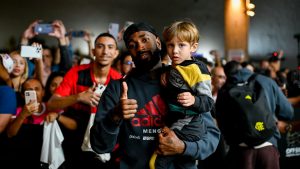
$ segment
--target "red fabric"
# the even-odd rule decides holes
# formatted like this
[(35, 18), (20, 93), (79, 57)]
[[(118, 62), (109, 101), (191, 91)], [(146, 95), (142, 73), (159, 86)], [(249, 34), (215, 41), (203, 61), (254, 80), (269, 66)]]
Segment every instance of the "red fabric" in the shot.
[[(93, 83), (96, 83), (95, 77), (93, 71), (93, 63), (89, 63), (91, 64), (88, 64), (76, 66), (72, 68), (68, 71), (59, 87), (56, 89), (55, 93), (60, 95), (61, 96), (68, 96), (80, 93), (87, 90), (87, 89), (92, 86), (88, 86), (78, 85), (77, 83), (79, 76), (78, 77), (78, 72), (83, 70), (90, 69), (90, 76), (92, 80)], [(80, 110), (93, 113), (96, 113), (96, 107), (91, 107), (87, 105), (81, 103), (77, 103), (71, 106), (76, 110)], [(120, 73), (113, 69), (111, 67), (106, 81), (104, 84), (105, 86), (109, 83), (110, 79), (115, 79), (113, 80), (119, 79), (122, 77)]]

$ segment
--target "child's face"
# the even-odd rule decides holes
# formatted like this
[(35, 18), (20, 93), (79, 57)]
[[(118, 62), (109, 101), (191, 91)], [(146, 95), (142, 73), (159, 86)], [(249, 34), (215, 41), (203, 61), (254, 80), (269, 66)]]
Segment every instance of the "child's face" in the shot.
[(172, 61), (172, 65), (176, 65), (181, 63), (185, 60), (191, 60), (191, 53), (196, 51), (198, 44), (199, 43), (190, 44), (190, 43), (186, 41), (182, 41), (180, 40), (176, 37), (175, 37), (170, 40), (171, 41), (166, 42), (167, 50), (167, 52), (170, 57)]
[(13, 70), (11, 74), (15, 77), (18, 77), (23, 75), (25, 71), (26, 63), (26, 62), (25, 58), (21, 57), (19, 54), (15, 54), (11, 56), (13, 60)]

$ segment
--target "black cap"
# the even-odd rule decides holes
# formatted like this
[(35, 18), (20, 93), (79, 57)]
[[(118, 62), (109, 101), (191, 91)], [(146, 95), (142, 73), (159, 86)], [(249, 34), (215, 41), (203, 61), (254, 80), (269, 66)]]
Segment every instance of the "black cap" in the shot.
[(277, 52), (273, 52), (268, 60), (270, 62), (275, 62), (281, 60), (279, 61), (283, 61), (286, 59)]
[(130, 25), (125, 31), (123, 35), (123, 38), (126, 46), (128, 45), (129, 39), (132, 34), (139, 31), (146, 31), (150, 32), (156, 36), (156, 37), (158, 36), (154, 28), (150, 25), (144, 22), (139, 22), (141, 23), (135, 23)]

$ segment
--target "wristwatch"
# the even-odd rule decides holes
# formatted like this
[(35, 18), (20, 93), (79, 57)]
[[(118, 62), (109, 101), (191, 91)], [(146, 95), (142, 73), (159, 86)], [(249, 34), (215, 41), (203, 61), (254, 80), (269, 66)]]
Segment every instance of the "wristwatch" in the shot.
[(291, 132), (293, 127), (291, 123), (287, 123), (286, 127), (285, 128), (286, 132)]

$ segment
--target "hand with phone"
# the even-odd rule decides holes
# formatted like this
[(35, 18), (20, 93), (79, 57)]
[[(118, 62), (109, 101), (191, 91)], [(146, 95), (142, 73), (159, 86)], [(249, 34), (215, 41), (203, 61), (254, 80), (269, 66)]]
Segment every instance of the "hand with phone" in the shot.
[(29, 41), (29, 39), (31, 39), (38, 34), (34, 31), (36, 25), (40, 22), (42, 21), (40, 20), (36, 20), (31, 23), (29, 25), (25, 30), (22, 35), (21, 40), (21, 44), (23, 45), (27, 45)]
[(36, 34), (48, 34), (53, 32), (53, 27), (51, 23), (39, 23), (35, 25), (34, 30)]
[(59, 40), (61, 46), (62, 45), (68, 45), (69, 43), (69, 41), (65, 35), (66, 35), (66, 29), (62, 21), (60, 20), (54, 20), (52, 23), (53, 28), (53, 32), (51, 33), (49, 33), (49, 35), (55, 37)]
[(37, 58), (41, 59), (42, 58), (43, 50), (42, 45), (38, 43), (35, 43), (35, 42), (30, 46), (24, 46), (26, 45), (21, 46), (21, 50), (20, 54), (22, 57)]
[(25, 117), (27, 117), (33, 114), (33, 113), (37, 113), (39, 109), (39, 102), (38, 104), (37, 99), (36, 92), (33, 90), (26, 90), (24, 93), (25, 101), (25, 105), (22, 112)]
[(69, 39), (76, 38), (83, 38), (83, 40), (87, 42), (89, 51), (89, 56), (92, 57), (93, 55), (93, 47), (92, 36), (94, 36), (94, 34), (87, 30), (69, 30), (67, 34), (69, 38)]

